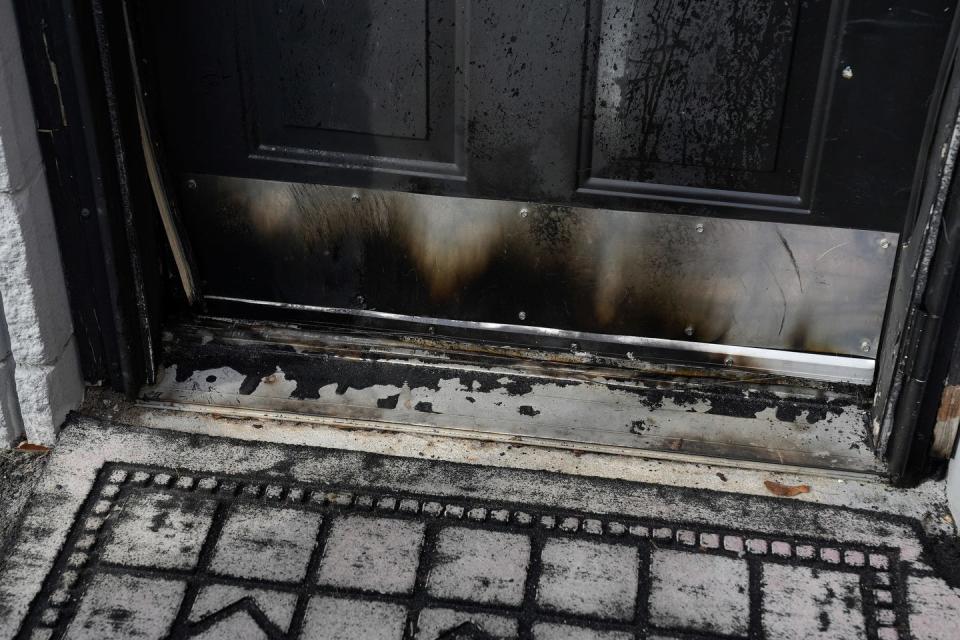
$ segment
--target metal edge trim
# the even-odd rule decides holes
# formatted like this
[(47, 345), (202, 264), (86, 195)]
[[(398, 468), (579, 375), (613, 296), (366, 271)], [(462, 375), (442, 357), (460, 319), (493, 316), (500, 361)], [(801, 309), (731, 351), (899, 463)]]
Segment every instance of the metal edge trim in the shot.
[(632, 198), (673, 201), (694, 204), (706, 204), (731, 208), (736, 207), (802, 214), (810, 214), (810, 210), (799, 196), (777, 196), (760, 193), (692, 187), (678, 187), (653, 183), (631, 183), (626, 181), (600, 178), (591, 178), (583, 182), (577, 191), (583, 194), (610, 195)]
[(692, 354), (719, 356), (734, 356), (751, 360), (752, 368), (786, 373), (814, 379), (868, 385), (873, 383), (875, 360), (871, 358), (861, 358), (761, 348), (612, 334), (601, 334), (559, 329), (487, 322), (433, 318), (369, 310), (341, 308), (247, 299), (225, 296), (205, 295), (206, 300), (291, 310), (395, 321), (424, 323), (440, 326), (487, 331), (499, 331), (519, 334), (575, 340), (587, 340)]

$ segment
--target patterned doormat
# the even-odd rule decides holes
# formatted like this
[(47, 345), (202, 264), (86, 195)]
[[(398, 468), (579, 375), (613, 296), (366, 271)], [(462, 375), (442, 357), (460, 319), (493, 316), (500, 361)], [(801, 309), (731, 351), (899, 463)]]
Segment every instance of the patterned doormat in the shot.
[[(20, 547), (0, 583), (0, 615), (15, 638), (242, 638), (389, 639), (518, 638), (587, 640), (745, 638), (847, 639), (946, 638), (960, 620), (960, 597), (924, 567), (912, 524), (841, 510), (740, 496), (698, 496), (663, 487), (624, 490), (624, 484), (564, 476), (230, 441), (87, 424), (70, 429), (56, 453), (35, 508), (21, 532)], [(33, 550), (51, 549), (48, 565), (24, 551), (47, 519), (46, 535), (56, 537), (48, 520), (70, 510), (70, 496), (76, 501), (57, 543), (37, 539)], [(626, 499), (632, 508), (610, 511), (608, 505)], [(31, 594), (21, 580), (29, 573), (37, 585)], [(757, 516), (780, 519), (757, 528)], [(573, 504), (562, 497), (579, 493)]]

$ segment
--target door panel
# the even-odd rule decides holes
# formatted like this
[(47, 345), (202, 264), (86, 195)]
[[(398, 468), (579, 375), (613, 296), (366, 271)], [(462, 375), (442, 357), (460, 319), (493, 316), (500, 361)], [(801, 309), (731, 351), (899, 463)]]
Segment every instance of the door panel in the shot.
[(314, 167), (346, 168), (364, 166), (374, 170), (410, 175), (424, 173), (441, 180), (463, 181), (462, 157), (463, 103), (457, 100), (457, 72), (463, 61), (463, 37), (459, 37), (455, 3), (435, 0), (319, 3), (305, 3), (299, 0), (251, 3), (240, 13), (240, 41), (243, 45), (240, 70), (244, 88), (243, 99), (255, 115), (247, 119), (251, 157), (267, 163), (298, 163)]
[(797, 78), (805, 69), (791, 69), (794, 47), (801, 49), (796, 61), (803, 67), (804, 55), (822, 51), (828, 5), (822, 3), (805, 12), (807, 22), (819, 18), (822, 25), (804, 24), (804, 37), (813, 25), (810, 42), (797, 42), (799, 2), (773, 2), (762, 0), (722, 4), (705, 0), (639, 3), (630, 0), (609, 0), (595, 5), (601, 10), (592, 37), (597, 51), (587, 84), (593, 132), (585, 137), (590, 152), (590, 179), (621, 182), (629, 192), (642, 192), (644, 184), (770, 192), (781, 197), (798, 195), (803, 145), (794, 144), (793, 153), (781, 153), (780, 139), (786, 116), (803, 122), (791, 122), (786, 134), (807, 139), (808, 125), (812, 101), (799, 113), (784, 111), (789, 81), (794, 80), (794, 92), (815, 89), (816, 77)]
[[(275, 28), (260, 34), (258, 52), (269, 42), (278, 53), (279, 67), (272, 69), (259, 68), (258, 80), (265, 80), (279, 72), (279, 113), (281, 125), (291, 128), (349, 132), (372, 136), (419, 140), (427, 139), (428, 87), (428, 58), (440, 60), (436, 54), (427, 55), (428, 14), (426, 0), (409, 0), (405, 2), (339, 3), (307, 10), (302, 2), (288, 0), (276, 4)], [(255, 3), (256, 25), (270, 25), (271, 12), (268, 3)], [(429, 27), (439, 43), (455, 23), (450, 19), (445, 28), (441, 22), (431, 21)], [(450, 73), (430, 78), (433, 83), (452, 85)], [(331, 93), (337, 96), (337, 100), (329, 100)]]
[(769, 220), (900, 232), (954, 6), (952, 0), (899, 0), (895, 2), (769, 0), (717, 3), (704, 0), (572, 0), (526, 3), (480, 0), (345, 1), (299, 0), (170, 2), (141, 3), (144, 48), (172, 161), (181, 171), (311, 183), (362, 186), (417, 192)]

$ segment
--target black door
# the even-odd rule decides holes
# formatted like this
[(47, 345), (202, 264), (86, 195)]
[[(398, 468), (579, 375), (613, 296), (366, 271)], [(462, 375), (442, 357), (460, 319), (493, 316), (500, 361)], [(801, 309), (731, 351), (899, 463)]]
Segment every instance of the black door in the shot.
[(492, 0), (148, 0), (135, 5), (135, 32), (159, 144), (174, 181), (186, 238), (207, 303), (243, 300), (330, 310), (486, 324), (872, 357), (875, 353), (893, 264), (955, 7), (951, 0), (742, 0), (563, 0), (531, 2)]

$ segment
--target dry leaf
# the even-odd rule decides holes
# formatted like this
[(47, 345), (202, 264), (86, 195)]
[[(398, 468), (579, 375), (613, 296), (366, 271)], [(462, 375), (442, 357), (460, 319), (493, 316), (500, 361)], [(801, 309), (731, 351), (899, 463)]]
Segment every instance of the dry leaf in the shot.
[(49, 447), (37, 444), (26, 442), (22, 442), (17, 446), (17, 450), (21, 451), (34, 452), (41, 452), (45, 453), (50, 451)]
[(791, 486), (782, 484), (771, 480), (768, 480), (763, 483), (769, 491), (775, 495), (786, 497), (791, 497), (810, 492), (810, 486), (805, 484)]

